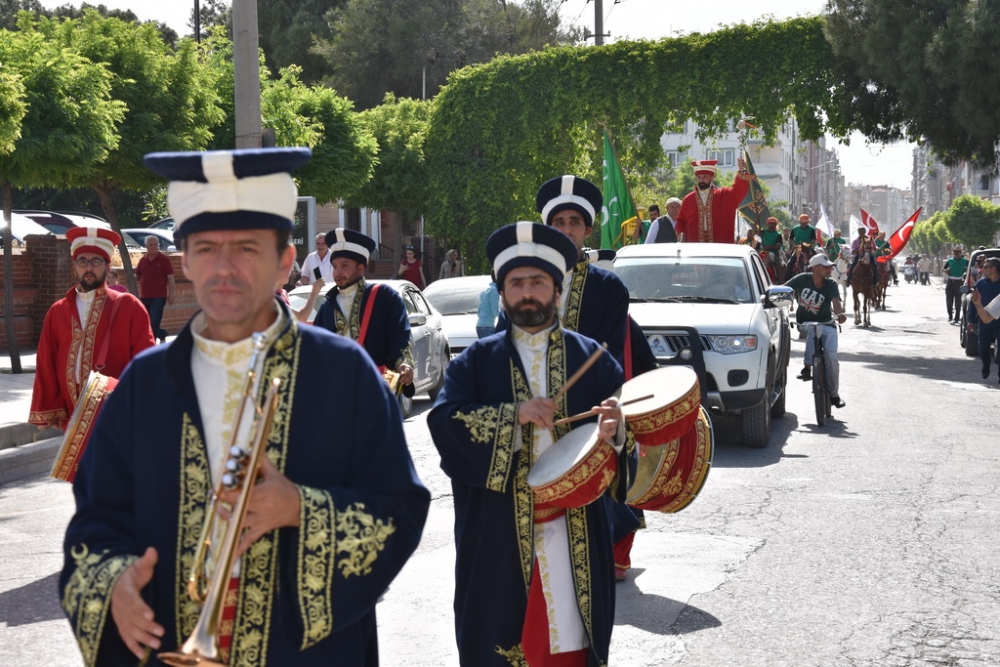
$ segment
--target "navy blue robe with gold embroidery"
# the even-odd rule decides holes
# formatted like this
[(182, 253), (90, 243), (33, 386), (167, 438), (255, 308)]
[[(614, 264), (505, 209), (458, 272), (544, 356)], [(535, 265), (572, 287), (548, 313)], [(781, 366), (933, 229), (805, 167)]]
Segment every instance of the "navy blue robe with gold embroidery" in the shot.
[[(407, 449), (397, 405), (370, 360), (355, 343), (320, 329), (289, 322), (268, 353), (263, 376), (283, 378), (278, 409), (266, 452), (274, 463), (300, 490), (300, 528), (283, 528), (266, 534), (242, 557), (238, 606), (230, 664), (262, 666), (377, 666), (375, 603), (418, 545), (429, 504), (429, 494), (417, 477)], [(191, 366), (193, 339), (188, 325), (171, 345), (151, 349), (136, 358), (106, 402), (80, 466), (74, 491), (78, 506), (65, 537), (65, 566), (59, 581), (62, 600), (87, 666), (136, 664), (119, 636), (110, 611), (110, 594), (120, 574), (150, 546), (155, 547), (160, 558), (144, 595), (164, 629), (163, 650), (174, 650), (188, 637), (200, 611), (184, 591), (210, 491), (209, 468)]]
[[(410, 328), (407, 310), (401, 296), (389, 286), (383, 284), (378, 288), (363, 346), (377, 366), (385, 366), (394, 371), (404, 362), (413, 367), (410, 339)], [(327, 293), (326, 299), (319, 308), (314, 324), (357, 341), (360, 333), (360, 325), (374, 285), (362, 280), (355, 295), (349, 321), (344, 316), (337, 303), (338, 290), (336, 286)]]
[[(455, 613), (457, 639), (461, 664), (468, 667), (506, 667), (519, 666), (521, 637), (533, 560), (533, 499), (526, 481), (530, 463), (526, 450), (514, 451), (516, 429), (521, 428), (522, 442), (531, 443), (531, 426), (517, 426), (518, 403), (531, 399), (529, 385), (509, 331), (478, 340), (448, 366), (444, 388), (428, 417), (429, 429), (442, 458), (441, 467), (452, 480), (455, 507), (456, 575)], [(614, 617), (615, 589), (612, 545), (606, 502), (598, 501), (566, 513), (577, 597), (590, 643), (590, 665), (606, 665)], [(607, 352), (560, 400), (557, 417), (584, 412), (614, 394), (623, 382), (622, 369)], [(557, 328), (549, 335), (547, 387), (551, 396), (598, 346), (591, 339)], [(623, 500), (636, 464), (634, 442), (630, 433), (619, 459), (619, 474), (607, 493)], [(561, 437), (582, 422), (556, 427), (555, 437)]]

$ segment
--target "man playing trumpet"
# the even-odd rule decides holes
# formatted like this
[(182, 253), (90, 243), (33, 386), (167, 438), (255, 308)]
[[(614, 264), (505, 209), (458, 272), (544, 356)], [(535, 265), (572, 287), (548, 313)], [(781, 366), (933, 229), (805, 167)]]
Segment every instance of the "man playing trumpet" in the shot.
[[(375, 603), (417, 546), (429, 505), (429, 494), (417, 478), (407, 449), (397, 405), (368, 356), (353, 342), (316, 327), (301, 327), (274, 293), (287, 277), (296, 252), (289, 241), (297, 193), (290, 172), (309, 160), (308, 148), (148, 154), (146, 166), (171, 181), (168, 198), (186, 273), (201, 309), (172, 342), (137, 357), (103, 408), (75, 481), (76, 512), (65, 534), (65, 565), (60, 578), (61, 601), (74, 629), (85, 665), (122, 665), (148, 655), (154, 665), (168, 652), (195, 639), (204, 614), (187, 591), (214, 490), (219, 489), (229, 441), (249, 442), (238, 435), (259, 429), (265, 447), (259, 472), (243, 471), (252, 489), (246, 516), (232, 543), (211, 532), (208, 573), (226, 578), (220, 622), (198, 654), (218, 664), (265, 666), (377, 665)], [(279, 379), (272, 429), (253, 423), (260, 394)], [(219, 515), (229, 518), (227, 507), (247, 498), (240, 490), (219, 491)], [(212, 563), (230, 546), (239, 559), (231, 571), (213, 570)], [(262, 334), (268, 345), (254, 348), (255, 334)], [(251, 409), (239, 409), (247, 395)]]

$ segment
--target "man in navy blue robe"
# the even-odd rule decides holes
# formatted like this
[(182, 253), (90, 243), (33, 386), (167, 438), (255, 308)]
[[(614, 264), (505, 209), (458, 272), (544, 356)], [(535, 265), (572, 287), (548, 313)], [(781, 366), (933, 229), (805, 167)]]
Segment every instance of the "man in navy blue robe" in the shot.
[[(395, 402), (370, 359), (355, 343), (315, 327), (302, 327), (273, 293), (295, 259), (289, 240), (297, 193), (289, 172), (309, 159), (309, 149), (258, 150), (149, 154), (146, 165), (172, 182), (168, 197), (183, 255), (183, 266), (202, 308), (169, 346), (153, 348), (135, 359), (102, 409), (75, 481), (76, 512), (67, 530), (60, 594), (86, 665), (126, 665), (148, 654), (150, 665), (160, 665), (191, 636), (203, 609), (186, 591), (206, 514), (216, 510), (225, 519), (239, 492), (219, 486), (231, 441), (249, 447), (255, 406), (272, 380), (280, 380), (277, 405), (236, 551), (237, 560), (231, 572), (217, 570), (223, 530), (212, 531), (208, 577), (217, 572), (224, 585), (222, 624), (198, 654), (228, 665), (326, 667), (332, 664), (371, 667), (378, 664), (375, 603), (418, 545), (430, 498), (414, 472)], [(250, 386), (250, 407), (239, 409), (244, 386)], [(220, 489), (219, 504), (210, 502), (214, 489)]]
[(326, 242), (330, 251), (335, 287), (329, 291), (317, 314), (314, 324), (355, 340), (365, 349), (378, 367), (399, 373), (403, 391), (408, 397), (413, 395), (413, 363), (410, 331), (407, 310), (401, 296), (389, 286), (365, 283), (365, 272), (370, 255), (377, 245), (373, 239), (353, 230), (337, 229), (327, 233)]
[(605, 494), (623, 500), (635, 468), (635, 445), (614, 399), (607, 400), (623, 383), (622, 369), (607, 351), (558, 402), (549, 399), (599, 347), (594, 341), (560, 327), (555, 314), (562, 277), (578, 255), (565, 236), (541, 225), (524, 222), (497, 230), (486, 245), (513, 326), (476, 342), (449, 365), (444, 388), (427, 420), (444, 469), (452, 480), (456, 518), (456, 632), (461, 664), (470, 667), (546, 667), (555, 658), (560, 665), (587, 667), (607, 664), (614, 613), (613, 552), (607, 504), (601, 500), (569, 510), (552, 520), (539, 515), (527, 477), (533, 463), (552, 443), (586, 421), (552, 427), (556, 419), (594, 408), (599, 414), (599, 435), (616, 445), (618, 473)]

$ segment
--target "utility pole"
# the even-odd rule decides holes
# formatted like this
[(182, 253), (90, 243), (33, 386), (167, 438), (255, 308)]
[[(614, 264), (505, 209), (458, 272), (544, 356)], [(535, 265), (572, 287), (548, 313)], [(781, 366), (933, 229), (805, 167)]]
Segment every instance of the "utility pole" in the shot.
[(200, 32), (200, 0), (194, 0), (194, 30), (196, 42), (201, 43)]
[(259, 74), (259, 38), (256, 0), (234, 0), (232, 4), (234, 44), (234, 68), (235, 144), (236, 148), (258, 148), (262, 146), (261, 113), (261, 94)]
[(595, 4), (595, 45), (599, 46), (604, 44), (603, 15), (603, 0), (594, 0)]

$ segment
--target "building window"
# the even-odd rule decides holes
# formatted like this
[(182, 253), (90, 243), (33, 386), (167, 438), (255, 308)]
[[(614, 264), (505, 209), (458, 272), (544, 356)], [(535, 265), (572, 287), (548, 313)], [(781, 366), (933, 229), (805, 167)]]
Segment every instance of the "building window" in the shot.
[(672, 151), (666, 151), (666, 155), (672, 168), (676, 168), (681, 160), (681, 156), (679, 151), (670, 150)]
[(731, 167), (735, 166), (735, 153), (734, 149), (727, 149), (723, 150), (707, 151), (707, 159), (712, 160), (718, 160), (718, 167)]

